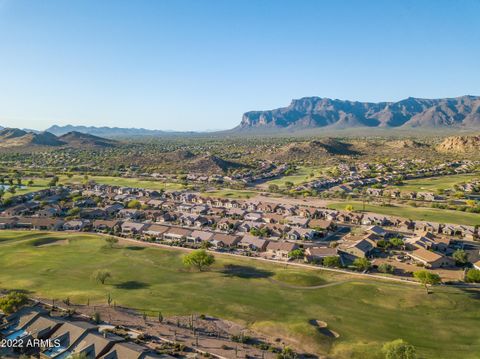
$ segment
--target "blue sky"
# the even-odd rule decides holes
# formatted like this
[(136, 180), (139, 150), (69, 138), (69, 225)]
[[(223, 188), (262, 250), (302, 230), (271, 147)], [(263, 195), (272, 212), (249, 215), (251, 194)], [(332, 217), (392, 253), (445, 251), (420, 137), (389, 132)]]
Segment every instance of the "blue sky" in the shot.
[(230, 0), (130, 0), (74, 1), (0, 0), (0, 125), (43, 129), (53, 124), (73, 124), (183, 130), (227, 129), (239, 124), (243, 112), (287, 106), (294, 97), (314, 96), (366, 101), (395, 101), (409, 96), (430, 98), (480, 94), (480, 0), (440, 1), (412, 1)]

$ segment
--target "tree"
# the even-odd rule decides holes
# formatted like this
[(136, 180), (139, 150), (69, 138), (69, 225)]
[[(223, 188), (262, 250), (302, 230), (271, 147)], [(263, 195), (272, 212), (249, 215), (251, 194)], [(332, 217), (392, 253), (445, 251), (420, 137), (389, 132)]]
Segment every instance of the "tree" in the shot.
[(350, 204), (345, 206), (345, 210), (349, 212), (353, 211), (354, 209), (353, 205)]
[(115, 237), (107, 237), (105, 240), (107, 244), (107, 245), (109, 248), (113, 248), (116, 243), (118, 243), (118, 239)]
[(326, 256), (328, 257), (324, 257), (322, 262), (323, 266), (330, 267), (340, 267), (341, 265), (340, 257), (336, 256)]
[(18, 292), (11, 292), (2, 298), (0, 298), (0, 310), (1, 310), (6, 314), (10, 314), (16, 311), (22, 306), (27, 303), (28, 299), (28, 298), (25, 294)]
[(141, 207), (141, 203), (137, 200), (132, 200), (128, 202), (127, 207), (130, 209), (139, 209)]
[(458, 266), (462, 266), (468, 263), (468, 254), (462, 249), (458, 249), (453, 253), (452, 257), (456, 260), (455, 261)]
[(288, 257), (292, 259), (300, 259), (304, 257), (304, 253), (303, 249), (296, 249), (294, 250), (293, 250), (288, 253)]
[(394, 247), (402, 247), (404, 245), (404, 241), (401, 238), (397, 237), (392, 237), (394, 238), (390, 238), (389, 243)]
[(98, 270), (93, 273), (92, 278), (96, 281), (102, 284), (102, 285), (105, 284), (106, 280), (112, 277), (111, 273), (109, 271), (105, 270)]
[(211, 266), (215, 261), (214, 256), (203, 249), (192, 251), (192, 252), (188, 254), (183, 256), (183, 265), (190, 267), (196, 267), (199, 271), (203, 271), (207, 267)]
[(474, 200), (466, 200), (465, 203), (470, 207), (475, 207), (476, 205), (476, 201)]
[(369, 259), (363, 258), (356, 258), (353, 262), (353, 266), (358, 270), (364, 271), (368, 270), (371, 266), (371, 262), (367, 260)]
[(414, 277), (420, 281), (424, 286), (427, 292), (427, 294), (429, 294), (428, 285), (435, 285), (440, 283), (441, 279), (439, 275), (428, 271), (426, 270), (422, 270), (414, 272)]
[(390, 342), (385, 343), (382, 348), (382, 352), (385, 356), (385, 359), (416, 359), (416, 352), (415, 347), (401, 339), (397, 339)]
[(55, 176), (49, 181), (48, 186), (50, 187), (52, 187), (56, 186), (59, 180), (60, 179), (56, 176)]
[(270, 184), (268, 187), (269, 191), (272, 192), (278, 192), (279, 188), (280, 187), (276, 184)]
[(480, 283), (480, 270), (471, 268), (467, 271), (465, 279), (467, 282), (474, 283)]
[(294, 184), (290, 181), (286, 181), (285, 183), (285, 187), (288, 189), (289, 189), (293, 188)]
[(394, 273), (395, 269), (395, 267), (390, 264), (386, 263), (383, 263), (378, 266), (378, 271), (382, 273), (390, 273), (390, 274)]
[(200, 245), (200, 248), (204, 249), (208, 249), (212, 246), (214, 245), (211, 242), (207, 241), (202, 241)]

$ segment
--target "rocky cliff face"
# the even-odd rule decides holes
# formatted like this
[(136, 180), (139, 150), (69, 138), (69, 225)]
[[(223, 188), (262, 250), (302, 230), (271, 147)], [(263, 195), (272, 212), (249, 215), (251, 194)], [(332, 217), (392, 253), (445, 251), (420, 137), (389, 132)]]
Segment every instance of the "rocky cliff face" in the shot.
[(453, 136), (446, 138), (436, 147), (437, 151), (441, 152), (456, 153), (480, 153), (480, 136)]
[(236, 129), (263, 128), (289, 128), (294, 129), (322, 127), (330, 126), (336, 128), (361, 127), (420, 127), (433, 128), (456, 127), (461, 128), (480, 127), (480, 97), (470, 96), (463, 96), (457, 98), (435, 99), (426, 99), (410, 98), (397, 102), (387, 102), (373, 103), (337, 100), (315, 97), (309, 97), (293, 100), (288, 107), (265, 111), (253, 111), (245, 113), (240, 124)]

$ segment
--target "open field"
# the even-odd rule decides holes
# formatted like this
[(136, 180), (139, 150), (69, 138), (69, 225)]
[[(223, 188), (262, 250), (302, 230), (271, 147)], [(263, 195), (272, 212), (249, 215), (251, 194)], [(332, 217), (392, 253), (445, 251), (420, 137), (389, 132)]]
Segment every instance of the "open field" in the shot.
[[(240, 322), (274, 337), (287, 337), (307, 350), (328, 354), (334, 358), (373, 358), (383, 342), (398, 338), (402, 338), (415, 345), (422, 358), (475, 358), (480, 350), (480, 314), (479, 309), (480, 291), (440, 287), (434, 289), (434, 294), (427, 295), (421, 286), (358, 279), (347, 275), (299, 268), (290, 268), (280, 265), (218, 255), (213, 270), (206, 272), (190, 272), (181, 265), (181, 251), (129, 245), (107, 248), (103, 239), (95, 235), (79, 234), (0, 231), (0, 286), (11, 289), (24, 289), (44, 298), (69, 299), (78, 303), (105, 303), (108, 292), (118, 304), (148, 311), (162, 311), (165, 315), (203, 313)], [(341, 334), (339, 339), (332, 339), (323, 335), (308, 322), (313, 319), (326, 321), (331, 329)], [(90, 277), (96, 269), (108, 269), (113, 277), (104, 285), (93, 282)], [(296, 289), (288, 285), (310, 287), (338, 281), (338, 285), (314, 289)]]
[(281, 188), (285, 188), (285, 182), (292, 182), (296, 186), (306, 182), (314, 180), (316, 178), (321, 176), (325, 168), (309, 167), (299, 166), (293, 174), (284, 176), (283, 177), (264, 182), (261, 186), (263, 188), (267, 188), (271, 184), (276, 184)]
[(389, 188), (394, 188), (398, 189), (402, 191), (414, 191), (418, 192), (425, 191), (435, 192), (439, 190), (453, 189), (454, 185), (464, 182), (469, 182), (476, 179), (480, 179), (480, 174), (459, 174), (457, 175), (453, 175), (438, 177), (417, 179), (404, 181), (404, 184), (399, 186), (389, 186)]
[(248, 199), (254, 197), (259, 193), (255, 191), (244, 190), (226, 189), (222, 189), (220, 190), (215, 190), (206, 192), (202, 192), (201, 195), (207, 197), (227, 198), (236, 199)]
[[(100, 184), (112, 185), (121, 186), (141, 188), (153, 190), (173, 190), (182, 189), (185, 187), (179, 183), (168, 182), (164, 182), (156, 180), (147, 180), (135, 178), (112, 177), (110, 176), (89, 176), (87, 180), (92, 180)], [(66, 176), (60, 176), (59, 180), (61, 184), (72, 184), (81, 183), (85, 180), (83, 176), (74, 176), (70, 178)]]
[[(430, 221), (434, 222), (465, 225), (473, 225), (480, 224), (480, 214), (449, 210), (441, 209), (416, 207), (402, 206), (390, 205), (392, 206), (385, 206), (374, 204), (365, 204), (365, 211), (386, 215), (390, 215), (408, 218), (414, 220)], [(328, 207), (333, 209), (344, 210), (347, 205), (352, 205), (354, 210), (361, 211), (363, 208), (362, 202), (337, 202), (328, 204)]]

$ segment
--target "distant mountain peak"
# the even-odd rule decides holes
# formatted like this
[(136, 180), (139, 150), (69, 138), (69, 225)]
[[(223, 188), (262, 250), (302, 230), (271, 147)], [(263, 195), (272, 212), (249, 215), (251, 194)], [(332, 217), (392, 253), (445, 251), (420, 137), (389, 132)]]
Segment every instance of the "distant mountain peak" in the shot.
[(267, 111), (252, 111), (244, 113), (241, 123), (236, 129), (241, 130), (254, 128), (275, 129), (298, 129), (322, 127), (337, 128), (360, 127), (374, 127), (395, 128), (400, 127), (451, 128), (461, 128), (480, 127), (480, 97), (467, 95), (455, 98), (433, 99), (426, 99), (410, 97), (396, 102), (381, 102), (375, 103), (333, 99), (318, 97), (306, 97), (292, 100), (289, 106)]
[(0, 131), (0, 148), (7, 149), (29, 149), (55, 147), (88, 148), (95, 148), (112, 147), (116, 145), (118, 141), (115, 141), (91, 135), (73, 131), (59, 137), (47, 131), (39, 132), (27, 131), (15, 128), (5, 128)]

